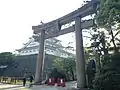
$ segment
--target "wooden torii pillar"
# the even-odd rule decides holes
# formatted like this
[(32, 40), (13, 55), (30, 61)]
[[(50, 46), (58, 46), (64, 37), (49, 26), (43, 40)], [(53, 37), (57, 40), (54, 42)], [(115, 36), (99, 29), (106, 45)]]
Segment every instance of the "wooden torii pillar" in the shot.
[[(94, 25), (93, 19), (92, 21), (91, 19), (89, 20), (81, 21), (81, 17), (82, 18), (88, 15), (93, 14), (96, 10), (97, 3), (96, 0), (92, 1), (75, 11), (58, 19), (41, 25), (35, 26), (32, 27), (33, 31), (34, 29), (34, 34), (39, 34), (40, 32), (40, 37), (36, 37), (39, 38), (40, 46), (38, 57), (36, 65), (35, 84), (36, 83), (37, 83), (41, 84), (42, 76), (41, 78), (42, 72), (42, 66), (44, 58), (43, 59), (44, 49), (44, 40), (47, 39), (54, 37), (55, 37), (72, 32), (76, 31), (75, 32), (76, 38), (76, 65), (77, 81), (77, 87), (80, 88), (84, 88), (86, 87), (86, 83), (85, 66), (84, 50), (83, 46), (82, 29), (86, 29)], [(69, 27), (64, 29), (61, 29), (61, 26), (71, 22), (74, 21), (75, 21), (75, 25)], [(53, 34), (50, 34), (51, 33)]]

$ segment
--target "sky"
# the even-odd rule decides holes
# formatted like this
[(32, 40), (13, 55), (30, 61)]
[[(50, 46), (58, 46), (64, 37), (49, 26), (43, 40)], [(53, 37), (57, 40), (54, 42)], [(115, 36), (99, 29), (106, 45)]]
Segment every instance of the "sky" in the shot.
[[(33, 34), (32, 26), (35, 26), (40, 24), (41, 20), (45, 23), (56, 19), (65, 15), (77, 9), (82, 6), (83, 0), (0, 0), (0, 43), (0, 52), (11, 52), (16, 50), (22, 48), (24, 42), (25, 44)], [(71, 34), (70, 32), (70, 34), (58, 37), (61, 41), (62, 40), (64, 45), (68, 43), (69, 40), (73, 40), (73, 38), (74, 34)]]

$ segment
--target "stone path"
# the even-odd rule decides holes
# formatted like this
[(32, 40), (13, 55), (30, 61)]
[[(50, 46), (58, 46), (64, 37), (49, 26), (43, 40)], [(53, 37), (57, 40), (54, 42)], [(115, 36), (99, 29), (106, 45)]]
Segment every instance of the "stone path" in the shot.
[(16, 85), (4, 84), (0, 84), (0, 90), (24, 90), (26, 88), (21, 86), (23, 85)]
[(26, 85), (26, 87), (24, 87), (21, 85), (16, 85), (4, 84), (0, 84), (0, 90), (68, 90), (68, 88), (71, 88), (76, 86), (76, 84), (75, 86), (76, 82), (70, 82), (68, 83), (67, 83), (66, 87), (58, 87), (54, 86), (42, 85), (34, 85), (33, 87), (29, 88), (29, 85)]

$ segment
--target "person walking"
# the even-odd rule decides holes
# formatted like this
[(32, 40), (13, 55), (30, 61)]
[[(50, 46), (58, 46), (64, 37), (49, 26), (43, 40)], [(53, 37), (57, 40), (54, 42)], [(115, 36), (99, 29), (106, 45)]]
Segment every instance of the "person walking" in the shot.
[(33, 79), (34, 79), (32, 74), (30, 72), (29, 75), (30, 83), (29, 87), (33, 87), (32, 86)]
[(25, 87), (26, 83), (27, 72), (26, 72), (23, 77), (23, 87), (24, 85)]

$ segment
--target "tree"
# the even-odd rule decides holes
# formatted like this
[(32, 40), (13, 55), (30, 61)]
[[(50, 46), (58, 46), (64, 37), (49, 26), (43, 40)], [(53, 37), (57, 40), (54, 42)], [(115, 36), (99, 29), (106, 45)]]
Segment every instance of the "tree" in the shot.
[(119, 45), (117, 45), (119, 42), (119, 36), (118, 36), (120, 33), (120, 0), (100, 0), (100, 5), (97, 12), (96, 16), (97, 28), (102, 29), (100, 28), (104, 28), (105, 35), (106, 37), (107, 35), (105, 31), (107, 31), (109, 38), (108, 40), (107, 38), (107, 41), (110, 40), (107, 50), (107, 53), (112, 46), (113, 43), (114, 51), (115, 51), (114, 54), (108, 55), (108, 56), (104, 58), (104, 67), (103, 65), (99, 72), (96, 73), (96, 75), (93, 86), (94, 88), (94, 90), (119, 90), (120, 88), (120, 81), (119, 77), (120, 73), (119, 67), (120, 69), (120, 56), (119, 56), (120, 54), (118, 48)]
[(119, 79), (120, 75), (120, 69), (119, 71), (120, 65), (120, 60), (119, 62), (120, 58), (120, 54), (116, 54), (118, 55), (112, 55), (110, 59), (111, 61), (111, 62), (106, 64), (106, 66), (102, 67), (100, 71), (101, 72), (97, 72), (94, 82), (93, 86), (94, 88), (94, 90), (119, 90), (120, 88), (120, 77)]
[(59, 70), (63, 70), (65, 73), (67, 77), (68, 77), (72, 76), (72, 80), (75, 80), (74, 76), (75, 72), (76, 63), (74, 58), (55, 58), (57, 59), (53, 60), (53, 66), (57, 68)]
[(101, 60), (100, 56), (104, 58), (103, 59), (102, 61), (106, 61), (104, 59), (109, 55), (108, 50), (109, 52), (110, 45), (109, 41), (108, 43), (107, 35), (105, 35), (104, 31), (100, 31), (98, 30), (96, 34), (93, 34), (91, 39), (92, 43), (91, 42), (91, 47), (94, 48), (95, 52), (94, 54), (96, 55), (94, 55), (96, 59), (96, 62), (97, 60), (100, 65), (100, 58)]
[(100, 4), (98, 10), (97, 17), (96, 15), (97, 23), (99, 26), (104, 28), (106, 25), (106, 27), (113, 26), (118, 23), (120, 23), (120, 1), (118, 0), (100, 0)]
[(117, 46), (115, 40), (119, 41), (119, 38), (115, 37), (120, 33), (119, 24), (120, 26), (120, 0), (100, 0), (100, 4), (96, 15), (96, 20), (98, 28), (105, 28), (105, 31), (106, 29), (111, 37), (111, 42), (113, 43), (115, 52), (116, 54), (118, 51)]
[(0, 68), (1, 66), (0, 71), (1, 75), (2, 74), (6, 68), (7, 68), (13, 65), (14, 60), (13, 59), (14, 55), (10, 52), (4, 52), (0, 53)]
[(5, 66), (3, 65), (11, 66), (13, 62), (13, 59), (14, 55), (10, 52), (3, 52), (1, 53), (0, 54), (0, 66), (2, 65)]

